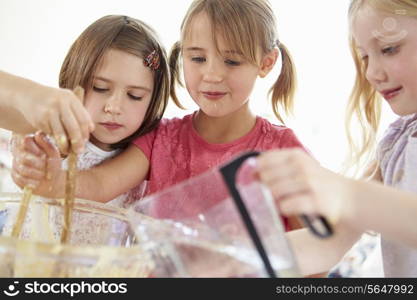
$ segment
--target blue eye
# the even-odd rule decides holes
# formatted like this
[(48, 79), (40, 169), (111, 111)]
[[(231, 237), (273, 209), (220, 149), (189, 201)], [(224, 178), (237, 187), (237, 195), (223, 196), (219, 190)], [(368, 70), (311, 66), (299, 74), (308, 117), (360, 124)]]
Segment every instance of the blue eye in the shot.
[(225, 63), (231, 66), (239, 66), (241, 63), (240, 62), (228, 59), (227, 60), (226, 58)]
[(393, 47), (395, 46), (389, 46), (391, 47), (387, 47), (383, 49), (382, 48), (382, 53), (385, 54), (395, 54), (397, 51), (399, 47), (397, 46)]
[(204, 62), (207, 60), (203, 57), (192, 57), (191, 60), (198, 63)]
[(104, 93), (108, 91), (109, 89), (104, 88), (100, 88), (93, 86), (93, 90), (99, 93)]

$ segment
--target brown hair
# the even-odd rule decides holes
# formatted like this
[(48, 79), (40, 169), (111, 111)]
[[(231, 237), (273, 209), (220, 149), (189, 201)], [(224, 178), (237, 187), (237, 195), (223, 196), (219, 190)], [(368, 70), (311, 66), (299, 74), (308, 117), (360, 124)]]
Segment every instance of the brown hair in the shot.
[(139, 57), (143, 59), (155, 50), (159, 56), (160, 64), (158, 70), (153, 70), (154, 76), (154, 86), (151, 101), (146, 113), (142, 124), (138, 130), (130, 136), (117, 143), (111, 145), (112, 148), (125, 148), (133, 139), (154, 129), (161, 119), (166, 107), (169, 98), (170, 78), (166, 52), (153, 29), (141, 21), (126, 16), (116, 15), (109, 15), (99, 19), (89, 26), (77, 39), (71, 47), (67, 55), (61, 68), (59, 79), (59, 87), (73, 90), (77, 86), (81, 86), (86, 90), (91, 88), (93, 75), (101, 62), (104, 55), (109, 49), (117, 49)]
[[(272, 87), (269, 92), (272, 96), (271, 100), (274, 113), (279, 120), (283, 123), (280, 111), (281, 106), (286, 114), (291, 112), (293, 107), (293, 101), (296, 85), (296, 76), (295, 67), (287, 48), (281, 43), (278, 40), (275, 17), (267, 0), (194, 0), (191, 5), (181, 25), (181, 41), (174, 44), (170, 54), (171, 88), (171, 96), (173, 100), (178, 107), (183, 108), (177, 97), (175, 90), (175, 84), (183, 85), (180, 79), (179, 66), (179, 59), (182, 49), (182, 43), (188, 36), (193, 18), (201, 12), (205, 12), (210, 20), (212, 25), (213, 39), (217, 45), (217, 38), (218, 34), (224, 38), (228, 44), (241, 53), (246, 60), (256, 65), (259, 64), (258, 60), (259, 54), (266, 55), (276, 47), (280, 49), (283, 61), (281, 73)], [(257, 53), (259, 48), (262, 53)]]

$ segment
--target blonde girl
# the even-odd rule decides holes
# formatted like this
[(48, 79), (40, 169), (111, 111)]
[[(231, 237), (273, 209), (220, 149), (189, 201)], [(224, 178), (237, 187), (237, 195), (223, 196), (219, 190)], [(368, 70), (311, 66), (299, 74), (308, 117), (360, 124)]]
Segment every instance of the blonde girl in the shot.
[(259, 161), (261, 178), (268, 184), (278, 198), (282, 200), (281, 210), (289, 215), (304, 213), (325, 215), (336, 225), (338, 233), (331, 239), (323, 242), (313, 241), (301, 231), (292, 236), (300, 258), (305, 264), (305, 273), (316, 272), (335, 264), (349, 247), (353, 244), (364, 230), (373, 230), (381, 233), (381, 246), (384, 272), (386, 277), (417, 277), (417, 271), (417, 170), (417, 0), (352, 0), (349, 12), (351, 28), (351, 47), (357, 71), (357, 77), (348, 108), (349, 120), (354, 113), (359, 119), (364, 132), (361, 145), (354, 148), (354, 155), (358, 161), (371, 150), (374, 144), (380, 116), (381, 98), (385, 100), (399, 119), (390, 125), (376, 150), (376, 164), (369, 169), (373, 179), (369, 182), (350, 180), (324, 169), (302, 153), (290, 151), (266, 153)]

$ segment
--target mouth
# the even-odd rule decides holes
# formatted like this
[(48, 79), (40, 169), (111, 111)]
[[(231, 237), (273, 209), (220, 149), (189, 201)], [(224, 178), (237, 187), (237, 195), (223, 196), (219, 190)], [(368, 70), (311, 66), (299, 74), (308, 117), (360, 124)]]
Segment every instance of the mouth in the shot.
[(102, 126), (109, 130), (116, 130), (124, 126), (118, 123), (110, 122), (101, 122), (103, 123), (98, 123)]
[(213, 91), (203, 91), (202, 94), (204, 97), (210, 100), (216, 100), (220, 99), (226, 95), (228, 93), (223, 92)]
[(402, 90), (402, 87), (398, 87), (396, 88), (384, 90), (380, 92), (381, 94), (386, 100), (390, 100), (397, 96)]

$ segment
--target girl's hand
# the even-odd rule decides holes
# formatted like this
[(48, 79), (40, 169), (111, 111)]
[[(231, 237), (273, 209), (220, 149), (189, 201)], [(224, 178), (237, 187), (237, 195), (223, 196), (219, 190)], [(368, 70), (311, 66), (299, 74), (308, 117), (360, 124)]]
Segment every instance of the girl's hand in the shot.
[(88, 139), (90, 132), (94, 130), (94, 125), (89, 114), (84, 107), (82, 101), (80, 101), (80, 96), (69, 90), (53, 88), (42, 86), (33, 90), (31, 102), (24, 99), (20, 102), (19, 109), (26, 119), (34, 128), (54, 137), (57, 142), (60, 152), (66, 154), (69, 150), (70, 140), (72, 148), (78, 153), (82, 152), (85, 143)]
[(274, 150), (263, 153), (258, 159), (258, 167), (260, 179), (269, 187), (272, 193), (277, 200), (282, 213), (286, 215), (298, 215), (303, 214), (312, 215), (322, 215), (328, 218), (331, 223), (336, 223), (342, 219), (349, 218), (352, 210), (351, 206), (353, 195), (351, 195), (351, 181), (322, 167), (313, 159), (304, 152), (298, 149), (289, 149), (287, 150)]
[(34, 193), (48, 197), (54, 197), (58, 192), (57, 190), (62, 182), (64, 174), (61, 168), (61, 158), (58, 149), (49, 141), (44, 133), (37, 132), (36, 134), (23, 137), (14, 137), (12, 152), (13, 154), (13, 161), (11, 174), (15, 183), (22, 188), (26, 186), (30, 187)]

